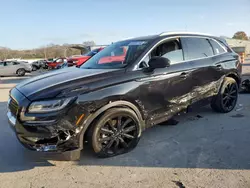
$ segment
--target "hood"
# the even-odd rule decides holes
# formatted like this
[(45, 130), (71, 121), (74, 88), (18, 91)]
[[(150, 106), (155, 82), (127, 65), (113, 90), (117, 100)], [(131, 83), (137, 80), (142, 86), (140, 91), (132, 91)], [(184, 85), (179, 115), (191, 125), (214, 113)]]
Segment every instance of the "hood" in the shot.
[(54, 71), (53, 72), (37, 76), (26, 80), (17, 85), (16, 88), (30, 100), (35, 100), (45, 98), (53, 98), (62, 92), (62, 91), (67, 90), (78, 88), (81, 86), (85, 86), (93, 82), (97, 82), (111, 76), (110, 72), (119, 72), (122, 70), (112, 69), (83, 69), (73, 67), (67, 68)]

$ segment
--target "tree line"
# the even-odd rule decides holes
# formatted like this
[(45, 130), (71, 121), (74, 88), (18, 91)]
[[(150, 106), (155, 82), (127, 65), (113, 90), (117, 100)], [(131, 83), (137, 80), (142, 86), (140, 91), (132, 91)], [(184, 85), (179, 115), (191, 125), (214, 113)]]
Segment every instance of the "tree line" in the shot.
[[(66, 57), (74, 55), (78, 55), (80, 54), (80, 50), (75, 49), (71, 48), (69, 44), (60, 45), (50, 44), (45, 47), (35, 48), (37, 49), (25, 50), (15, 50), (8, 48), (4, 47), (0, 47), (0, 60), (15, 58), (29, 59), (36, 58), (46, 59), (51, 58), (62, 57)], [(234, 34), (232, 38), (234, 39), (245, 40), (250, 40), (250, 37), (243, 31), (239, 31)], [(95, 41), (87, 41), (83, 42), (84, 45), (91, 46), (95, 45)]]
[[(28, 50), (15, 50), (8, 48), (4, 47), (0, 47), (0, 60), (16, 58), (29, 59), (33, 59), (37, 58), (42, 59), (46, 59), (60, 57), (68, 57), (74, 55), (80, 55), (81, 51), (77, 49), (71, 48), (71, 45), (69, 44), (58, 45), (54, 44), (49, 44), (49, 45), (42, 47), (34, 49)], [(88, 46), (94, 46), (96, 42), (92, 41), (86, 41), (81, 44)]]

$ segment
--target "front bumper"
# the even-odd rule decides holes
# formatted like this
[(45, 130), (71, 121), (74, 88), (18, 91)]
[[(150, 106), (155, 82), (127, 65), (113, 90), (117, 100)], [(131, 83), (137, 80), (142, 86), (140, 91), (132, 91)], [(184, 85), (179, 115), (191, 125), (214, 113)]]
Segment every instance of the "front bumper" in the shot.
[(13, 125), (13, 121), (9, 118), (9, 124), (14, 132), (16, 133), (17, 138), (22, 145), (31, 150), (46, 152), (63, 152), (67, 151), (80, 150), (80, 143), (78, 142), (79, 138), (79, 135), (75, 133), (79, 132), (81, 131), (77, 131), (75, 132), (72, 130), (54, 130), (52, 133), (52, 129), (54, 129), (55, 125), (52, 125), (48, 127), (42, 126), (31, 126), (29, 127), (22, 124), (18, 121), (14, 124)]
[[(9, 124), (13, 131), (15, 132), (18, 139), (26, 148), (33, 150), (47, 152), (61, 152), (78, 150), (82, 150), (82, 145), (80, 137), (82, 128), (75, 125), (76, 120), (73, 118), (76, 114), (73, 117), (71, 113), (75, 113), (79, 110), (76, 105), (71, 106), (70, 110), (66, 110), (60, 114), (52, 117), (58, 117), (52, 121), (45, 118), (43, 121), (37, 121), (23, 122), (20, 117), (23, 116), (25, 107), (31, 102), (26, 98), (15, 88), (11, 90), (11, 97), (8, 103), (8, 110), (7, 115), (9, 122)], [(11, 100), (19, 101), (17, 103), (18, 108), (13, 114), (13, 105), (11, 104)]]

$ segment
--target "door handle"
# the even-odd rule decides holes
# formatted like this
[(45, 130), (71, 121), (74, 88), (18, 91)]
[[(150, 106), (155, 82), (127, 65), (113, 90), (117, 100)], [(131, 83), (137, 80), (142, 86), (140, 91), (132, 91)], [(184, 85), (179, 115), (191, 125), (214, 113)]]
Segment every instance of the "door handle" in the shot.
[(222, 66), (219, 64), (220, 65), (216, 65), (216, 69), (218, 70), (222, 70)]
[(186, 78), (188, 74), (186, 72), (182, 72), (180, 76), (180, 78)]

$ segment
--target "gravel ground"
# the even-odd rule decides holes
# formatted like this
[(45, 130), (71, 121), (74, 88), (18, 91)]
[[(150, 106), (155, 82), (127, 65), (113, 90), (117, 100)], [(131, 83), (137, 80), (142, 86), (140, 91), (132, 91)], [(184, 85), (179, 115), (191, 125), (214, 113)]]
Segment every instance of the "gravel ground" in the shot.
[(19, 82), (19, 78), (5, 78), (0, 80), (0, 123), (1, 128), (0, 137), (0, 187), (20, 187), (24, 188), (31, 187), (44, 188), (89, 187), (106, 187), (150, 187), (154, 188), (159, 187), (175, 187), (179, 188), (188, 187), (220, 187), (227, 188), (250, 187), (250, 153), (248, 149), (250, 142), (249, 136), (250, 132), (250, 94), (241, 94), (236, 109), (232, 112), (228, 114), (220, 114), (212, 112), (209, 107), (198, 109), (190, 113), (181, 115), (177, 119), (180, 123), (175, 126), (157, 126), (144, 132), (138, 146), (130, 153), (115, 157), (106, 159), (99, 159), (94, 156), (90, 149), (86, 148), (82, 153), (80, 161), (73, 162), (63, 161), (62, 155), (55, 155), (32, 152), (22, 147), (18, 142), (8, 125), (6, 117), (6, 104), (9, 89)]

